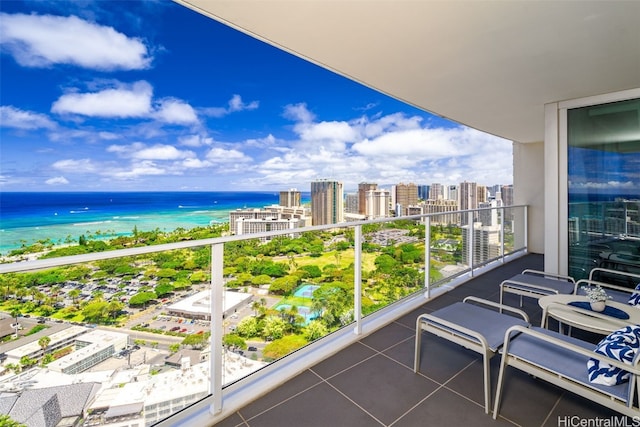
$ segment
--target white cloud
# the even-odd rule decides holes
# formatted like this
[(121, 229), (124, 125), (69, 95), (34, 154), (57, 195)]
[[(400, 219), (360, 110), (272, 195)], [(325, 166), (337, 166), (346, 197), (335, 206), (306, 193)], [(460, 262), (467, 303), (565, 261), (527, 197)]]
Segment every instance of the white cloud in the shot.
[(150, 176), (167, 175), (167, 169), (160, 167), (154, 162), (149, 160), (145, 160), (137, 163), (133, 163), (130, 168), (110, 169), (104, 171), (104, 175), (117, 179), (124, 180), (130, 180), (145, 176)]
[(198, 169), (208, 167), (212, 165), (212, 163), (208, 161), (203, 161), (199, 159), (195, 158), (189, 158), (184, 160), (179, 164), (185, 168), (190, 169)]
[(213, 107), (205, 108), (201, 109), (201, 114), (212, 117), (220, 118), (234, 112), (249, 111), (259, 108), (259, 101), (252, 101), (248, 103), (244, 103), (240, 95), (234, 94), (228, 102), (228, 107)]
[(59, 176), (57, 177), (51, 178), (45, 181), (45, 184), (50, 185), (64, 185), (69, 184), (69, 181), (63, 176)]
[(193, 108), (188, 104), (176, 99), (168, 99), (161, 100), (153, 116), (160, 121), (171, 124), (190, 124), (199, 122), (197, 116)]
[(255, 184), (277, 183), (289, 176), (295, 184), (304, 179), (330, 178), (342, 181), (346, 188), (355, 188), (358, 182), (370, 181), (385, 185), (401, 182), (430, 183), (458, 183), (466, 179), (489, 185), (495, 183), (510, 183), (512, 179), (512, 142), (460, 126), (449, 128), (437, 128), (421, 127), (422, 118), (417, 116), (407, 116), (401, 113), (372, 118), (362, 117), (352, 121), (316, 122), (304, 104), (286, 107), (285, 115), (297, 121), (292, 129), (299, 135), (297, 140), (282, 145), (278, 155), (264, 158), (255, 169), (263, 176)]
[(332, 122), (323, 122), (312, 124), (304, 123), (295, 127), (295, 131), (299, 134), (302, 140), (309, 141), (353, 142), (357, 136), (357, 130), (353, 128), (346, 122), (340, 122), (334, 121)]
[(243, 111), (248, 110), (256, 110), (259, 106), (259, 101), (253, 101), (247, 104), (243, 103), (241, 96), (237, 94), (234, 94), (231, 99), (228, 103), (229, 107), (228, 111), (233, 112)]
[(1, 23), (0, 42), (5, 50), (11, 54), (20, 65), (28, 67), (48, 67), (54, 64), (69, 64), (89, 69), (104, 70), (133, 70), (149, 68), (151, 59), (146, 46), (139, 39), (129, 37), (109, 27), (86, 21), (74, 16), (65, 17), (50, 15), (30, 15), (1, 13), (0, 18)]
[(71, 93), (63, 95), (52, 105), (51, 111), (58, 114), (78, 114), (86, 116), (120, 118), (147, 117), (151, 111), (151, 101), (153, 90), (150, 84), (144, 81), (140, 81), (130, 85), (121, 85), (118, 87), (91, 93)]
[(166, 98), (153, 102), (153, 87), (147, 81), (139, 81), (132, 84), (117, 82), (104, 83), (114, 87), (105, 88), (91, 92), (80, 93), (75, 91), (63, 95), (52, 104), (51, 112), (59, 114), (75, 114), (90, 117), (113, 118), (121, 118), (154, 119), (161, 123), (183, 125), (198, 124), (198, 117), (193, 107), (181, 100), (174, 98)]
[(240, 163), (250, 162), (251, 158), (247, 157), (241, 152), (237, 150), (233, 149), (228, 150), (226, 149), (216, 147), (211, 149), (206, 155), (206, 159), (213, 163), (227, 163), (232, 164), (242, 162)]
[(14, 128), (27, 130), (42, 129), (53, 129), (57, 125), (44, 114), (21, 110), (11, 106), (0, 106), (0, 127)]
[(87, 158), (75, 160), (76, 159), (66, 159), (57, 161), (51, 166), (54, 168), (65, 172), (76, 173), (90, 173), (98, 171), (100, 168), (95, 164), (93, 160)]
[(203, 136), (199, 135), (189, 135), (178, 138), (179, 144), (190, 147), (199, 147), (213, 144), (213, 138)]
[(296, 122), (307, 123), (311, 123), (315, 119), (315, 115), (308, 110), (305, 103), (300, 103), (293, 105), (287, 105), (284, 110), (283, 117)]
[(192, 151), (188, 151), (179, 150), (173, 146), (169, 145), (162, 145), (158, 144), (147, 148), (142, 149), (131, 154), (134, 159), (151, 160), (167, 160), (186, 159), (195, 157), (195, 155)]
[(106, 148), (106, 152), (115, 153), (121, 157), (142, 160), (174, 160), (191, 158), (195, 157), (195, 153), (188, 150), (180, 150), (171, 145), (161, 144), (156, 144), (152, 146), (137, 142), (129, 145), (112, 145)]

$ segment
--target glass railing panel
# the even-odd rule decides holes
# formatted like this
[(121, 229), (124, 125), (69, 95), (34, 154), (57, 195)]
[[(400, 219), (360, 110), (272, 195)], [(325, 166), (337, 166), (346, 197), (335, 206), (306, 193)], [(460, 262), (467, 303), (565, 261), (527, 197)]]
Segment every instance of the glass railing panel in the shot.
[(208, 352), (210, 329), (210, 309), (207, 303), (210, 285), (210, 249), (205, 246), (93, 261), (88, 263), (65, 265), (23, 273), (8, 273), (1, 276), (3, 298), (0, 309), (16, 317), (18, 339), (3, 342), (5, 376), (8, 370), (32, 374), (30, 381), (40, 387), (67, 383), (69, 378), (99, 379), (102, 384), (99, 399), (90, 404), (90, 421), (99, 424), (120, 419), (145, 419), (148, 424), (162, 419), (210, 394)]
[[(296, 233), (275, 233), (265, 238), (223, 237), (204, 244), (199, 241), (170, 244), (167, 249), (148, 247), (125, 249), (104, 260), (105, 253), (88, 254), (79, 262), (54, 257), (48, 267), (20, 273), (19, 262), (0, 275), (0, 310), (15, 315), (18, 335), (22, 338), (29, 332), (31, 346), (21, 350), (24, 354), (11, 351), (22, 346), (20, 340), (6, 341), (0, 349), (5, 358), (0, 382), (10, 377), (13, 384), (38, 382), (34, 374), (44, 362), (50, 375), (98, 378), (104, 387), (89, 408), (91, 422), (97, 425), (118, 419), (139, 420), (140, 425), (155, 423), (236, 382), (258, 372), (317, 339), (354, 323), (355, 279), (361, 277), (361, 312), (365, 317), (424, 289), (425, 268), (429, 269), (430, 286), (436, 287), (469, 270), (465, 257), (468, 252), (469, 228), (461, 224), (460, 214), (431, 215), (429, 230), (425, 230), (425, 216), (350, 224)], [(503, 235), (513, 235), (513, 248), (520, 248), (516, 225)], [(222, 294), (221, 311), (212, 309), (211, 298)], [(526, 219), (522, 209), (515, 210), (513, 223)], [(425, 260), (425, 236), (429, 236), (429, 260)], [(216, 351), (221, 353), (219, 366), (214, 363)], [(474, 266), (482, 256), (473, 253)], [(212, 385), (213, 378), (221, 378), (221, 382)], [(470, 240), (479, 241), (475, 233)]]
[(526, 249), (527, 245), (527, 214), (526, 207), (522, 206), (518, 206), (514, 207), (504, 207), (504, 251), (505, 255)]
[(466, 236), (464, 236), (464, 230), (460, 225), (460, 214), (457, 213), (442, 215), (435, 215), (431, 216), (430, 227), (430, 271), (429, 278), (432, 289), (441, 285), (451, 278), (466, 272), (470, 268), (463, 262), (467, 258), (463, 254), (466, 247)]
[(362, 308), (362, 314), (367, 315), (373, 313), (424, 289), (425, 247), (425, 225), (421, 219), (400, 219), (378, 224), (373, 227), (363, 225), (362, 276), (362, 290), (361, 294)]

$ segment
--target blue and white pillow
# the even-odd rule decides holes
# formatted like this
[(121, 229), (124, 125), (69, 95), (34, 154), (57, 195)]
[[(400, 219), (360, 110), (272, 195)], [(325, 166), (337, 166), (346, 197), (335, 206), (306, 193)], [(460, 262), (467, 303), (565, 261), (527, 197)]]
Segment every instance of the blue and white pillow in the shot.
[(640, 308), (640, 282), (636, 287), (634, 291), (631, 295), (627, 303), (638, 308)]
[[(631, 365), (640, 346), (640, 325), (629, 325), (613, 332), (603, 339), (596, 347), (595, 352), (625, 363)], [(612, 366), (602, 361), (592, 358), (587, 362), (588, 374), (590, 382), (610, 386), (620, 384), (629, 380), (630, 376), (628, 372), (620, 368)]]

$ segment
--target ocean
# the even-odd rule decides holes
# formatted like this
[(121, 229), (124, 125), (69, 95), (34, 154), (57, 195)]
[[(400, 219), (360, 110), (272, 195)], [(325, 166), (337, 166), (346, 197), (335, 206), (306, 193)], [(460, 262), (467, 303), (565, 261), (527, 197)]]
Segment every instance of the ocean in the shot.
[(55, 244), (62, 244), (68, 239), (76, 243), (81, 234), (86, 236), (99, 234), (104, 238), (132, 234), (134, 227), (141, 231), (155, 230), (170, 231), (180, 227), (187, 229), (218, 223), (227, 223), (229, 211), (244, 208), (258, 208), (279, 203), (279, 192), (1, 192), (0, 197), (0, 254), (5, 255), (11, 250), (50, 238)]

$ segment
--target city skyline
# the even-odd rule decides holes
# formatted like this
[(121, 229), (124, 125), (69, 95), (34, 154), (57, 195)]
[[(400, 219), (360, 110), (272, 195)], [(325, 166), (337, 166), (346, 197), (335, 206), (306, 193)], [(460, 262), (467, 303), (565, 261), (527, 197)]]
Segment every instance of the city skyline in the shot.
[(144, 1), (98, 2), (11, 2), (0, 3), (1, 86), (0, 129), (1, 150), (0, 187), (3, 191), (172, 191), (277, 190), (291, 187), (304, 188), (316, 178), (340, 179), (349, 189), (364, 181), (375, 181), (384, 186), (399, 182), (455, 182), (468, 181), (512, 184), (512, 142), (455, 123), (413, 107), (295, 57), (176, 4)]

